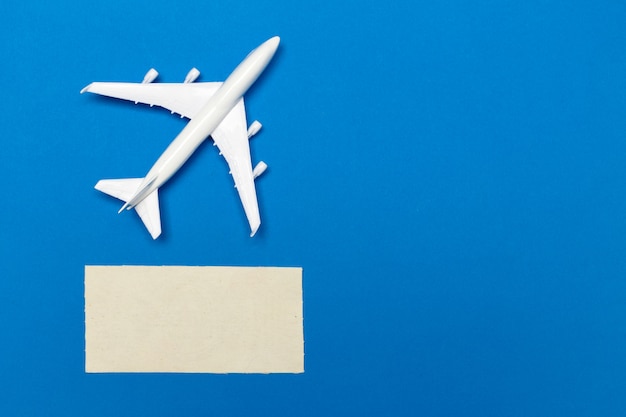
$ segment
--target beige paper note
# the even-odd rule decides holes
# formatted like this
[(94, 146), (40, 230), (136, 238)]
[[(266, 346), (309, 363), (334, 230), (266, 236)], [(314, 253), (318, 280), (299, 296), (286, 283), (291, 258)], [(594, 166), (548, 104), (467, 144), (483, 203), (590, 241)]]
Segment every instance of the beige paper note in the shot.
[(94, 373), (111, 372), (254, 373), (304, 373), (302, 290), (302, 268), (240, 267), (119, 266), (85, 266), (85, 306), (86, 372)]

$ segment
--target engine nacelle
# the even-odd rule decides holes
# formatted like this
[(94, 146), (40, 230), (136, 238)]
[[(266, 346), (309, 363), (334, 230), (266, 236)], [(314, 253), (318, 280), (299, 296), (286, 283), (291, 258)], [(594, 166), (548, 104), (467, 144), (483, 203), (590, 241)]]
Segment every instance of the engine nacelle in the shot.
[(157, 78), (158, 74), (158, 72), (153, 68), (151, 68), (145, 75), (143, 80), (142, 83), (142, 84), (146, 84), (151, 83)]
[(191, 83), (195, 81), (199, 76), (200, 75), (200, 71), (196, 68), (194, 66), (188, 73), (185, 78), (184, 83)]
[(265, 172), (265, 171), (267, 168), (268, 167), (267, 164), (262, 161), (260, 161), (255, 167), (253, 170), (253, 175), (255, 179)]
[(247, 133), (249, 139), (250, 138), (258, 133), (262, 126), (262, 124), (256, 120), (249, 126)]

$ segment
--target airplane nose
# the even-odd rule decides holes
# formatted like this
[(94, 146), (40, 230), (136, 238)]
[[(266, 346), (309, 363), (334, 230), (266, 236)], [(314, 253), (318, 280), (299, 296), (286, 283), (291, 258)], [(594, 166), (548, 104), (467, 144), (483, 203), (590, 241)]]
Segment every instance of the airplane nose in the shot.
[(278, 36), (274, 36), (265, 42), (265, 44), (266, 44), (272, 48), (274, 50), (276, 50), (278, 48), (280, 41), (280, 37)]

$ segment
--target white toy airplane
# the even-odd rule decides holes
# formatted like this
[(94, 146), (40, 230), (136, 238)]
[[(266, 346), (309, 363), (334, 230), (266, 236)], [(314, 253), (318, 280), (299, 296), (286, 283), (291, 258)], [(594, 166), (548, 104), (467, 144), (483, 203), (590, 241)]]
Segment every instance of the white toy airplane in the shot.
[(244, 59), (224, 82), (212, 82), (192, 83), (199, 75), (199, 71), (193, 67), (183, 83), (151, 84), (158, 74), (154, 69), (149, 70), (142, 83), (120, 83), (94, 82), (80, 92), (89, 92), (116, 98), (163, 107), (191, 120), (159, 158), (144, 178), (112, 179), (99, 181), (94, 188), (126, 202), (119, 212), (135, 208), (154, 240), (161, 234), (161, 227), (158, 197), (158, 189), (175, 174), (194, 152), (210, 135), (227, 161), (251, 229), (251, 237), (256, 233), (260, 225), (260, 218), (254, 180), (266, 170), (267, 166), (262, 160), (252, 169), (248, 139), (259, 131), (261, 124), (256, 120), (247, 129), (243, 95), (257, 79), (271, 60), (280, 42), (280, 37), (273, 37), (256, 48)]

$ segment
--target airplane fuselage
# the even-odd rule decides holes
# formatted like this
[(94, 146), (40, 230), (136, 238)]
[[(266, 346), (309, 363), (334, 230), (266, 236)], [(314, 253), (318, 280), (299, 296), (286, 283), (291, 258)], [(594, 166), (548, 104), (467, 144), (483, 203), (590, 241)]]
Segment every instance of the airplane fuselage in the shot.
[(220, 124), (264, 70), (272, 58), (279, 44), (279, 37), (274, 37), (263, 43), (248, 55), (236, 68), (204, 106), (172, 142), (151, 168), (133, 197), (122, 208), (131, 209), (172, 177)]

